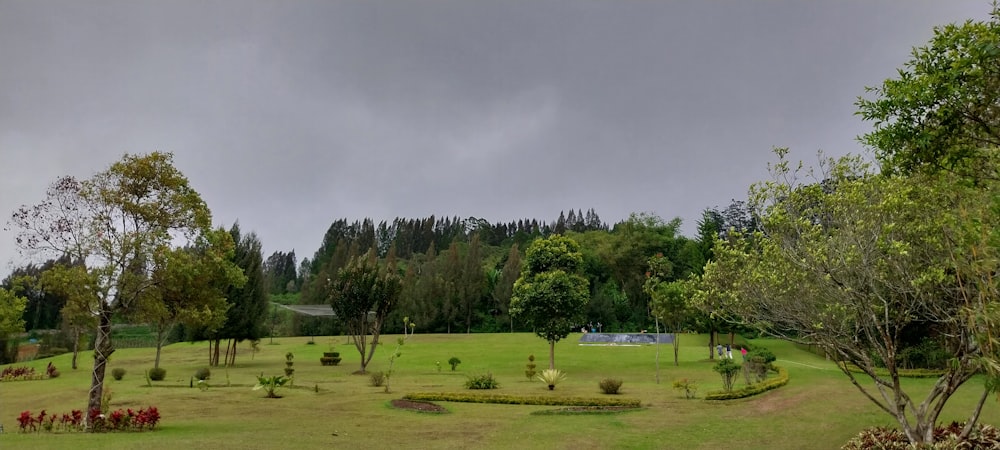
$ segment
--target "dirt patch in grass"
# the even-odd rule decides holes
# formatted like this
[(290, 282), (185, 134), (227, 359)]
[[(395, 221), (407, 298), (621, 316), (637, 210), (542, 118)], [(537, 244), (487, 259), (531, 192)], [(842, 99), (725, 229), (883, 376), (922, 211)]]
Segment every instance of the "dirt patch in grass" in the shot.
[(442, 413), (447, 412), (447, 409), (439, 405), (430, 402), (420, 401), (416, 401), (401, 399), (396, 399), (391, 401), (391, 405), (396, 408), (421, 412), (438, 413)]

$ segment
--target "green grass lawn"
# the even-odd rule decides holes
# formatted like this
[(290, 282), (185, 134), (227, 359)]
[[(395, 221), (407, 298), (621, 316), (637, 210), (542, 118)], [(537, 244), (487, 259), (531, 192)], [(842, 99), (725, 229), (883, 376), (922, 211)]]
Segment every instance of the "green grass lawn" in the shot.
[[(92, 360), (83, 354), (81, 369), (70, 370), (70, 355), (24, 363), (42, 371), (51, 360), (63, 374), (57, 379), (0, 383), (0, 448), (280, 449), (284, 448), (585, 449), (625, 448), (636, 449), (835, 449), (865, 427), (894, 424), (890, 417), (861, 395), (829, 361), (783, 342), (768, 340), (753, 341), (771, 348), (790, 375), (789, 385), (753, 398), (714, 403), (700, 399), (706, 391), (721, 389), (721, 380), (708, 358), (706, 335), (681, 335), (680, 366), (674, 366), (671, 345), (660, 346), (660, 384), (656, 384), (656, 346), (625, 347), (579, 346), (577, 333), (556, 345), (556, 366), (569, 376), (551, 392), (540, 381), (529, 381), (523, 374), (529, 353), (536, 356), (537, 371), (548, 366), (548, 344), (531, 334), (521, 334), (415, 335), (405, 344), (394, 368), (391, 394), (369, 384), (369, 377), (355, 374), (360, 356), (344, 337), (300, 338), (264, 339), (252, 361), (249, 345), (241, 345), (236, 367), (227, 370), (213, 367), (208, 391), (189, 387), (191, 375), (208, 360), (207, 343), (178, 343), (164, 348), (161, 366), (167, 369), (167, 379), (148, 388), (142, 372), (152, 366), (154, 349), (122, 349), (113, 354), (106, 383), (112, 392), (111, 409), (157, 406), (163, 418), (155, 432), (88, 435), (83, 433), (19, 434), (16, 418), (23, 409), (61, 414), (85, 407)], [(606, 376), (623, 379), (621, 396), (641, 399), (645, 409), (612, 415), (531, 415), (553, 407), (458, 403), (442, 403), (449, 413), (427, 414), (391, 408), (389, 402), (411, 391), (464, 391), (465, 377), (492, 371), (502, 385), (497, 393), (601, 397), (598, 382)], [(280, 399), (265, 399), (262, 391), (251, 391), (258, 374), (281, 375), (288, 351), (294, 352), (295, 387), (279, 389)], [(959, 390), (941, 420), (964, 420), (982, 384), (977, 378)], [(387, 335), (368, 370), (385, 370), (397, 337)], [(672, 380), (685, 377), (699, 381), (699, 399), (689, 400), (671, 387)], [(989, 400), (980, 420), (1000, 425), (1000, 408), (995, 400)], [(322, 366), (318, 358), (333, 345), (343, 359), (339, 366)], [(934, 380), (906, 380), (915, 390), (929, 389)], [(110, 367), (128, 370), (122, 381), (112, 380)], [(453, 373), (447, 362), (453, 355), (463, 361)]]

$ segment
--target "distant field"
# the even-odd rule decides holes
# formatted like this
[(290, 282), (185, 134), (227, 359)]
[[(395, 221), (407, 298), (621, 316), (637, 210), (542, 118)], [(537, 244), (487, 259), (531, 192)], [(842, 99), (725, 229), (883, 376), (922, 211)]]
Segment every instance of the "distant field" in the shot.
[[(708, 360), (707, 335), (681, 335), (680, 367), (673, 365), (671, 345), (660, 346), (661, 383), (655, 383), (656, 346), (579, 346), (577, 333), (556, 345), (556, 365), (569, 376), (551, 392), (541, 382), (528, 380), (523, 373), (528, 355), (534, 353), (539, 370), (547, 366), (548, 344), (531, 334), (414, 335), (404, 346), (391, 380), (392, 394), (368, 385), (369, 377), (351, 374), (358, 369), (359, 354), (345, 337), (317, 337), (311, 346), (309, 337), (265, 339), (252, 361), (249, 345), (241, 345), (236, 368), (227, 369), (214, 367), (208, 391), (189, 387), (192, 374), (208, 360), (207, 343), (180, 343), (165, 347), (161, 366), (167, 368), (167, 379), (148, 388), (142, 372), (152, 366), (154, 349), (122, 349), (113, 354), (110, 366), (128, 370), (123, 381), (106, 380), (113, 393), (112, 408), (158, 407), (162, 415), (161, 427), (155, 432), (120, 434), (18, 434), (16, 418), (22, 410), (62, 413), (85, 407), (92, 358), (83, 356), (80, 370), (70, 370), (70, 355), (24, 363), (42, 371), (51, 360), (63, 374), (52, 380), (0, 383), (0, 448), (281, 449), (285, 448), (584, 449), (837, 449), (864, 427), (895, 423), (860, 394), (829, 361), (784, 342), (767, 340), (753, 341), (771, 348), (790, 375), (789, 385), (754, 398), (720, 403), (700, 399), (705, 391), (721, 389), (721, 381)], [(501, 382), (500, 393), (564, 396), (602, 396), (597, 384), (604, 376), (624, 379), (621, 396), (642, 399), (644, 410), (611, 415), (531, 415), (552, 407), (456, 403), (442, 403), (450, 412), (436, 416), (391, 408), (388, 402), (413, 391), (464, 391), (465, 377), (491, 371)], [(287, 351), (294, 352), (295, 388), (278, 390), (285, 398), (269, 399), (251, 388), (258, 374), (280, 375)], [(961, 389), (942, 416), (943, 421), (964, 420), (982, 383), (977, 378)], [(699, 399), (689, 400), (671, 387), (672, 380), (683, 377), (699, 380)], [(384, 370), (397, 336), (386, 336), (369, 369)], [(1000, 406), (992, 399), (983, 410), (982, 422), (1000, 425)], [(339, 366), (322, 366), (318, 358), (333, 345), (344, 360)], [(928, 389), (934, 380), (907, 380), (916, 389)], [(453, 373), (447, 362), (453, 356), (463, 361)]]

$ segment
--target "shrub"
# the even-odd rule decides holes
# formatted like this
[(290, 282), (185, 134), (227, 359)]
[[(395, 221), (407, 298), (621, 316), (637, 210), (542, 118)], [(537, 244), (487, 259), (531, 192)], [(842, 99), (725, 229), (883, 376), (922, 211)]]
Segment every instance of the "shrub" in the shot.
[(533, 354), (529, 354), (528, 360), (528, 364), (526, 366), (525, 375), (529, 380), (533, 380), (536, 374), (536, 370), (535, 358)]
[(712, 368), (722, 376), (724, 391), (732, 391), (735, 379), (742, 369), (741, 365), (728, 358), (723, 358)]
[[(150, 406), (137, 411), (132, 409), (124, 410), (120, 409), (106, 414), (96, 409), (90, 412), (90, 421), (93, 431), (141, 431), (154, 429), (160, 420), (160, 416), (156, 407)], [(23, 411), (17, 419), (22, 433), (42, 431), (74, 432), (85, 431), (84, 424), (84, 413), (80, 410), (74, 410), (70, 413), (48, 415), (43, 409), (38, 415), (33, 415), (28, 411)]]
[(126, 369), (122, 368), (118, 367), (120, 368), (114, 368), (112, 371), (112, 375), (114, 379), (119, 381), (123, 378), (126, 373)]
[(691, 399), (695, 398), (698, 387), (696, 382), (687, 378), (684, 378), (673, 381), (673, 389), (683, 391), (686, 399)]
[(194, 378), (200, 381), (204, 381), (210, 378), (210, 369), (207, 367), (203, 367), (198, 369), (197, 369), (194, 375)]
[(542, 381), (547, 385), (550, 390), (553, 390), (556, 384), (565, 379), (566, 378), (566, 374), (557, 369), (544, 369), (541, 373), (537, 375), (537, 378)]
[(16, 367), (12, 366), (9, 366), (0, 371), (0, 380), (5, 381), (30, 380), (40, 379), (40, 375), (36, 375), (34, 368), (23, 366)]
[(621, 379), (609, 378), (604, 378), (599, 382), (599, 386), (601, 390), (604, 394), (618, 394), (621, 386), (623, 382)]
[(499, 383), (494, 377), (492, 373), (487, 373), (479, 375), (470, 376), (465, 383), (465, 387), (469, 389), (495, 389), (500, 387)]
[[(981, 448), (1000, 448), (1000, 430), (989, 425), (977, 424), (974, 430), (967, 439), (960, 444), (957, 439), (965, 424), (953, 422), (946, 426), (936, 426), (933, 433), (934, 437), (934, 443), (930, 448), (936, 449)], [(845, 444), (842, 448), (846, 450), (858, 450), (875, 448), (887, 450), (909, 450), (913, 447), (902, 432), (896, 428), (876, 427), (864, 430)]]
[(292, 377), (294, 373), (295, 369), (293, 367), (293, 360), (294, 356), (292, 352), (287, 352), (285, 356), (287, 361), (285, 363), (286, 367), (284, 368), (285, 376), (288, 377)]
[(462, 361), (458, 358), (453, 356), (448, 361), (449, 365), (450, 364), (452, 372), (453, 371), (455, 371), (457, 367), (461, 362)]
[(369, 374), (370, 385), (374, 387), (382, 387), (385, 383), (387, 378), (386, 374), (382, 371), (374, 371)]
[(717, 391), (706, 393), (705, 400), (725, 400), (743, 398), (759, 394), (786, 385), (788, 381), (788, 373), (786, 369), (778, 366), (772, 366), (777, 373), (776, 377), (762, 382), (749, 385), (739, 390), (725, 391)]
[(165, 379), (166, 371), (163, 367), (157, 367), (155, 368), (149, 369), (148, 374), (150, 380), (155, 381), (161, 381)]
[(282, 397), (276, 394), (277, 388), (285, 385), (290, 380), (286, 377), (279, 375), (268, 377), (261, 375), (257, 377), (259, 382), (254, 386), (252, 390), (256, 390), (265, 389), (267, 398), (279, 398)]
[(60, 373), (57, 369), (52, 362), (49, 362), (46, 369), (46, 376), (50, 378), (54, 378), (59, 377)]

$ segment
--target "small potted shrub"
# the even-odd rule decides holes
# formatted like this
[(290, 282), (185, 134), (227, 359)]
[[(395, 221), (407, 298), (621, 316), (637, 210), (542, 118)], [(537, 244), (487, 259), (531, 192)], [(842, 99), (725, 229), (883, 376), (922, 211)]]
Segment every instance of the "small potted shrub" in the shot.
[(114, 368), (112, 371), (112, 375), (114, 379), (118, 381), (122, 380), (122, 379), (126, 373), (126, 369), (122, 368), (118, 367), (120, 368)]

